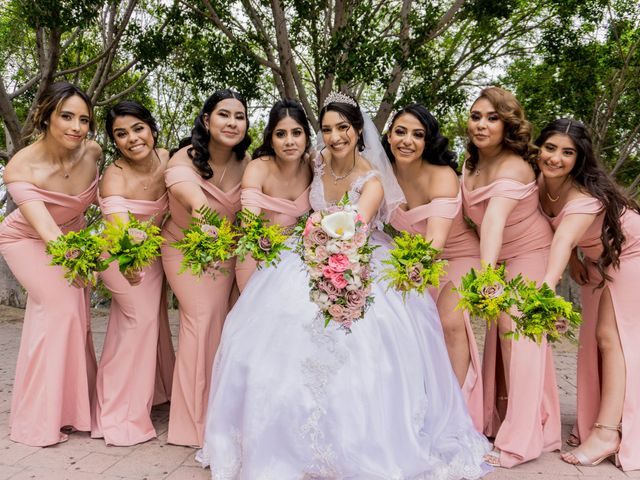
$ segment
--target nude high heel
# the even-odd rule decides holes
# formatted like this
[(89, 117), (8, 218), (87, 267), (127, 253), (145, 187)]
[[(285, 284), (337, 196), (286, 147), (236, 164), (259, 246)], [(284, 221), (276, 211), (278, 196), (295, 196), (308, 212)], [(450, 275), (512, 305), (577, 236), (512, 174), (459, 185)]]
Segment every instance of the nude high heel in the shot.
[[(567, 463), (579, 466), (596, 466), (606, 459), (613, 457), (613, 461), (616, 467), (620, 468), (620, 464), (618, 456), (620, 446), (618, 444), (615, 449), (606, 452), (599, 457), (593, 459), (589, 459), (579, 451), (574, 450), (561, 455), (561, 459)], [(596, 422), (593, 427), (608, 430), (615, 431), (621, 433), (621, 423), (615, 426), (602, 424)]]

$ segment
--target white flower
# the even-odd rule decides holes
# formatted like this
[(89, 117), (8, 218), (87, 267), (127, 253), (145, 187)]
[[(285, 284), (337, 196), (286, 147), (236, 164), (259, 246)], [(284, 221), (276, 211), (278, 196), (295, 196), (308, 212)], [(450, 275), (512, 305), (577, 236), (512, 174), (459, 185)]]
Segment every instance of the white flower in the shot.
[(332, 254), (341, 253), (341, 249), (340, 245), (336, 242), (332, 242), (328, 244), (327, 243), (326, 249), (328, 253)]
[(325, 216), (321, 221), (322, 228), (330, 237), (345, 240), (351, 239), (355, 233), (355, 216), (353, 212), (343, 211), (339, 211)]

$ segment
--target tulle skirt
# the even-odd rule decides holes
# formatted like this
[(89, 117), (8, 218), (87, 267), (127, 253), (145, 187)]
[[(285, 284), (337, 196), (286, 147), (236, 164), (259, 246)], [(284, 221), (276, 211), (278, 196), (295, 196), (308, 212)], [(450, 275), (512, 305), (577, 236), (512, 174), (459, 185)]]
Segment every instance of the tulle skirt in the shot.
[[(448, 358), (437, 310), (430, 296), (411, 294), (405, 303), (400, 295), (375, 282), (372, 289), (375, 300), (362, 320), (354, 324), (349, 335), (332, 324), (325, 328), (317, 306), (309, 300), (309, 280), (304, 266), (296, 254), (286, 251), (279, 266), (256, 271), (226, 321), (214, 365), (203, 449), (196, 456), (202, 464), (211, 466), (213, 479), (395, 479), (476, 479), (488, 471), (481, 457), (490, 449), (486, 439), (474, 429)], [(377, 271), (388, 247), (388, 236), (376, 232), (376, 243), (381, 245), (374, 253), (373, 264)]]

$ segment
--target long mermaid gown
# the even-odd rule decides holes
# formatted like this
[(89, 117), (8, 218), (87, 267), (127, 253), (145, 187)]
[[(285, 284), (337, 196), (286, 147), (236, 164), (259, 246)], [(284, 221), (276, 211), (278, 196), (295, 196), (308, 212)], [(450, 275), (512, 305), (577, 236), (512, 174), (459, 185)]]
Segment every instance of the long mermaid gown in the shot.
[[(203, 465), (211, 465), (212, 479), (356, 479), (361, 480), (478, 478), (487, 470), (481, 459), (488, 448), (487, 440), (475, 431), (448, 359), (441, 327), (435, 306), (430, 296), (409, 295), (405, 305), (400, 294), (374, 282), (372, 290), (376, 300), (349, 335), (318, 318), (318, 307), (309, 300), (308, 275), (299, 257), (291, 251), (284, 253), (277, 268), (267, 268), (255, 272), (226, 321), (214, 368), (205, 435), (205, 446), (196, 456)], [(310, 194), (311, 208), (318, 210), (327, 207), (320, 178), (322, 166), (317, 166)], [(388, 248), (390, 237), (376, 231), (374, 243), (378, 244), (372, 262), (377, 269)], [(352, 183), (349, 193), (350, 201), (356, 205), (363, 185), (375, 173), (371, 172)]]
[[(512, 341), (509, 369), (510, 382), (506, 414), (501, 423), (497, 409), (497, 375), (503, 370), (498, 352), (499, 343), (497, 326), (494, 322), (487, 331), (483, 359), (484, 417), (484, 431), (487, 436), (495, 437), (494, 445), (501, 451), (500, 462), (503, 467), (510, 467), (539, 457), (543, 451), (552, 451), (560, 448), (561, 425), (558, 393), (551, 349), (544, 340), (541, 345), (524, 338)], [(463, 177), (462, 188), (464, 213), (477, 225), (478, 230), (485, 219), (484, 214), (490, 199), (494, 197), (502, 197), (518, 200), (518, 204), (507, 219), (503, 234), (503, 242), (498, 261), (505, 263), (509, 279), (519, 274), (541, 283), (544, 276), (552, 237), (551, 227), (539, 211), (538, 189), (535, 182), (526, 184), (510, 179), (499, 179), (490, 184), (470, 191), (466, 188)]]
[[(230, 295), (234, 279), (235, 258), (222, 265), (230, 272), (226, 275), (218, 273), (214, 279), (211, 275), (194, 276), (188, 271), (179, 274), (182, 253), (170, 244), (183, 238), (182, 230), (189, 226), (191, 215), (169, 191), (169, 209), (172, 217), (165, 224), (162, 234), (167, 241), (162, 248), (162, 262), (167, 279), (179, 302), (179, 335), (172, 389), (170, 413), (167, 442), (174, 444), (192, 446), (202, 446), (207, 401), (209, 394), (212, 367), (228, 308)], [(177, 165), (166, 169), (165, 178), (167, 188), (181, 182), (195, 183), (204, 193), (210, 208), (233, 222), (240, 207), (240, 184), (226, 193), (204, 179), (188, 165)]]
[[(71, 426), (77, 430), (88, 432), (91, 428), (91, 407), (96, 371), (96, 364), (89, 319), (89, 288), (77, 288), (68, 284), (62, 267), (49, 265), (51, 258), (45, 251), (45, 243), (17, 208), (0, 225), (0, 251), (15, 276), (28, 294), (11, 403), (10, 426), (10, 440), (34, 446), (46, 446), (60, 442), (60, 427)], [(85, 226), (84, 211), (96, 199), (97, 177), (85, 191), (75, 196), (41, 189), (28, 182), (11, 182), (6, 187), (17, 205), (35, 201), (43, 202), (54, 220), (64, 233), (79, 230)]]
[[(158, 390), (167, 390), (161, 369), (165, 368), (172, 373), (173, 361), (173, 348), (166, 349), (165, 345), (170, 342), (166, 298), (164, 287), (164, 275), (161, 260), (157, 259), (154, 263), (143, 269), (144, 278), (138, 286), (131, 286), (119, 271), (117, 262), (112, 262), (107, 270), (101, 273), (102, 280), (112, 295), (107, 332), (98, 369), (92, 432), (94, 438), (104, 437), (106, 444), (125, 446), (137, 444), (155, 437), (156, 433), (150, 417), (151, 408)], [(153, 218), (154, 224), (160, 225), (168, 207), (167, 194), (155, 201), (127, 199), (116, 195), (98, 199), (103, 215), (131, 212), (140, 222)], [(170, 394), (170, 390), (159, 395), (166, 399)], [(159, 354), (165, 350), (164, 358)]]
[[(637, 316), (640, 305), (636, 286), (640, 272), (640, 215), (632, 211), (626, 211), (620, 218), (625, 239), (620, 256), (619, 268), (608, 267), (605, 272), (612, 278), (604, 283), (609, 290), (613, 305), (626, 368), (626, 385), (622, 416), (622, 433), (619, 456), (624, 471), (640, 469), (640, 422), (636, 419), (640, 412), (640, 352), (637, 347), (640, 340), (640, 323)], [(602, 252), (601, 235), (604, 217), (602, 206), (599, 200), (590, 197), (575, 199), (566, 203), (557, 216), (549, 219), (555, 231), (566, 216), (573, 214), (597, 214), (595, 220), (579, 241), (578, 245), (585, 255), (585, 261), (589, 274), (589, 282), (582, 286), (582, 301), (583, 323), (580, 330), (577, 377), (577, 423), (578, 437), (584, 440), (590, 435), (600, 407), (600, 385), (599, 356), (596, 335), (599, 302), (603, 289), (597, 287), (602, 279), (595, 265)]]
[[(472, 268), (480, 268), (479, 251), (479, 241), (477, 235), (464, 220), (462, 212), (462, 199), (460, 191), (456, 198), (436, 198), (427, 204), (407, 210), (396, 208), (389, 223), (396, 229), (419, 235), (425, 235), (428, 219), (434, 216), (454, 220), (440, 258), (447, 260), (446, 275), (440, 278), (440, 287), (430, 289), (430, 293), (437, 304), (438, 299), (449, 282), (455, 287), (459, 287), (461, 278)], [(468, 313), (463, 311), (464, 323), (468, 341), (468, 347), (470, 355), (470, 365), (462, 389), (463, 395), (475, 427), (479, 432), (483, 432), (483, 397), (481, 364), (477, 345)]]

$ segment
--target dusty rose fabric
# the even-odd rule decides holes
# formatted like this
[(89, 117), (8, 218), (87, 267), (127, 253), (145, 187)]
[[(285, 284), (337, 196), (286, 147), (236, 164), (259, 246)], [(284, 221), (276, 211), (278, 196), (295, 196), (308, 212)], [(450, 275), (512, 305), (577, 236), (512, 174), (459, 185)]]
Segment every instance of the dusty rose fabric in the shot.
[[(511, 467), (536, 458), (544, 451), (559, 450), (561, 443), (561, 431), (559, 401), (551, 348), (544, 341), (541, 345), (524, 338), (513, 341), (509, 368), (510, 380), (507, 411), (504, 420), (500, 422), (496, 406), (496, 375), (502, 366), (497, 362), (499, 341), (497, 325), (493, 324), (488, 330), (485, 342), (483, 365), (484, 399), (484, 434), (495, 438), (494, 444), (501, 452), (500, 459), (502, 466)], [(505, 263), (510, 278), (520, 274), (532, 280), (541, 282), (544, 277), (553, 230), (539, 211), (538, 189), (535, 182), (526, 184), (510, 179), (499, 179), (488, 185), (469, 192), (462, 183), (463, 208), (466, 215), (476, 224), (479, 232), (483, 221), (491, 221), (483, 216), (491, 197), (503, 197), (518, 200), (518, 204), (507, 220), (503, 235), (503, 244), (498, 260)]]
[[(92, 429), (92, 437), (103, 438), (107, 444), (125, 446), (140, 443), (156, 436), (150, 415), (155, 394), (166, 400), (170, 395), (170, 383), (165, 384), (166, 379), (172, 375), (174, 360), (173, 348), (165, 348), (171, 342), (168, 321), (163, 269), (160, 259), (143, 270), (144, 277), (142, 283), (132, 287), (119, 271), (117, 263), (113, 263), (101, 275), (103, 282), (112, 295), (108, 326), (98, 371)], [(168, 208), (167, 194), (155, 201), (127, 199), (121, 196), (111, 196), (98, 199), (103, 215), (129, 212), (141, 220), (152, 218), (156, 225), (160, 225)], [(158, 338), (161, 331), (164, 338)]]
[[(257, 188), (250, 187), (241, 190), (241, 203), (243, 208), (248, 207), (260, 208), (270, 223), (280, 225), (284, 227), (295, 225), (299, 217), (310, 210), (309, 197), (309, 187), (297, 198), (293, 201), (288, 199), (273, 197), (265, 194)], [(257, 269), (256, 261), (250, 257), (246, 257), (243, 262), (236, 262), (236, 281), (240, 290), (243, 290), (253, 273)]]
[[(608, 267), (606, 273), (612, 278), (604, 284), (609, 290), (613, 304), (626, 367), (626, 387), (622, 418), (622, 437), (619, 458), (624, 471), (640, 469), (640, 423), (637, 419), (640, 408), (640, 377), (637, 373), (640, 369), (640, 352), (637, 347), (640, 340), (640, 323), (636, 317), (640, 304), (636, 287), (640, 273), (640, 214), (627, 210), (621, 217), (622, 228), (626, 239), (622, 249), (619, 268)], [(597, 214), (596, 219), (587, 230), (578, 245), (585, 254), (589, 275), (589, 282), (582, 287), (582, 302), (583, 324), (580, 331), (577, 378), (577, 432), (579, 438), (586, 439), (590, 433), (597, 416), (600, 405), (600, 389), (599, 358), (596, 334), (598, 307), (603, 290), (596, 287), (602, 280), (595, 265), (602, 252), (601, 236), (604, 214), (600, 200), (582, 197), (567, 202), (558, 215), (548, 219), (555, 230), (568, 214)]]
[[(178, 275), (182, 258), (181, 252), (169, 245), (183, 237), (182, 230), (188, 227), (192, 215), (169, 193), (169, 209), (172, 215), (163, 228), (163, 236), (167, 241), (162, 249), (162, 261), (166, 276), (172, 290), (178, 299), (180, 324), (176, 362), (173, 379), (168, 436), (168, 443), (193, 446), (202, 446), (213, 360), (219, 343), (224, 321), (229, 309), (229, 301), (234, 280), (235, 258), (222, 266), (230, 272), (225, 275), (194, 277), (188, 271)], [(167, 187), (183, 182), (196, 183), (206, 195), (209, 207), (233, 222), (240, 207), (240, 183), (229, 192), (224, 192), (200, 176), (190, 166), (178, 165), (167, 169), (164, 174)]]
[[(89, 431), (91, 427), (91, 401), (96, 371), (96, 364), (89, 319), (89, 289), (80, 289), (69, 285), (61, 267), (49, 265), (51, 257), (45, 253), (45, 244), (19, 210), (15, 210), (0, 225), (0, 251), (18, 280), (28, 293), (27, 303), (13, 389), (10, 419), (10, 440), (34, 446), (52, 445), (60, 441), (60, 428), (69, 425), (80, 431)], [(11, 182), (6, 187), (18, 205), (33, 201), (42, 201), (63, 232), (84, 228), (84, 211), (96, 199), (97, 177), (85, 191), (75, 196), (44, 190), (26, 182)]]
[[(429, 218), (434, 217), (453, 219), (453, 223), (441, 256), (449, 262), (446, 268), (447, 275), (441, 278), (440, 289), (430, 289), (430, 293), (436, 303), (445, 287), (450, 288), (459, 286), (461, 277), (471, 269), (480, 267), (479, 254), (479, 241), (477, 235), (464, 220), (462, 212), (462, 198), (460, 192), (456, 198), (434, 198), (430, 203), (407, 210), (397, 208), (393, 213), (390, 223), (396, 230), (403, 230), (413, 234), (425, 234)], [(468, 313), (464, 311), (464, 321), (468, 339), (468, 345), (471, 363), (462, 388), (463, 395), (475, 427), (479, 432), (483, 432), (483, 393), (480, 358), (477, 345), (471, 325)]]

